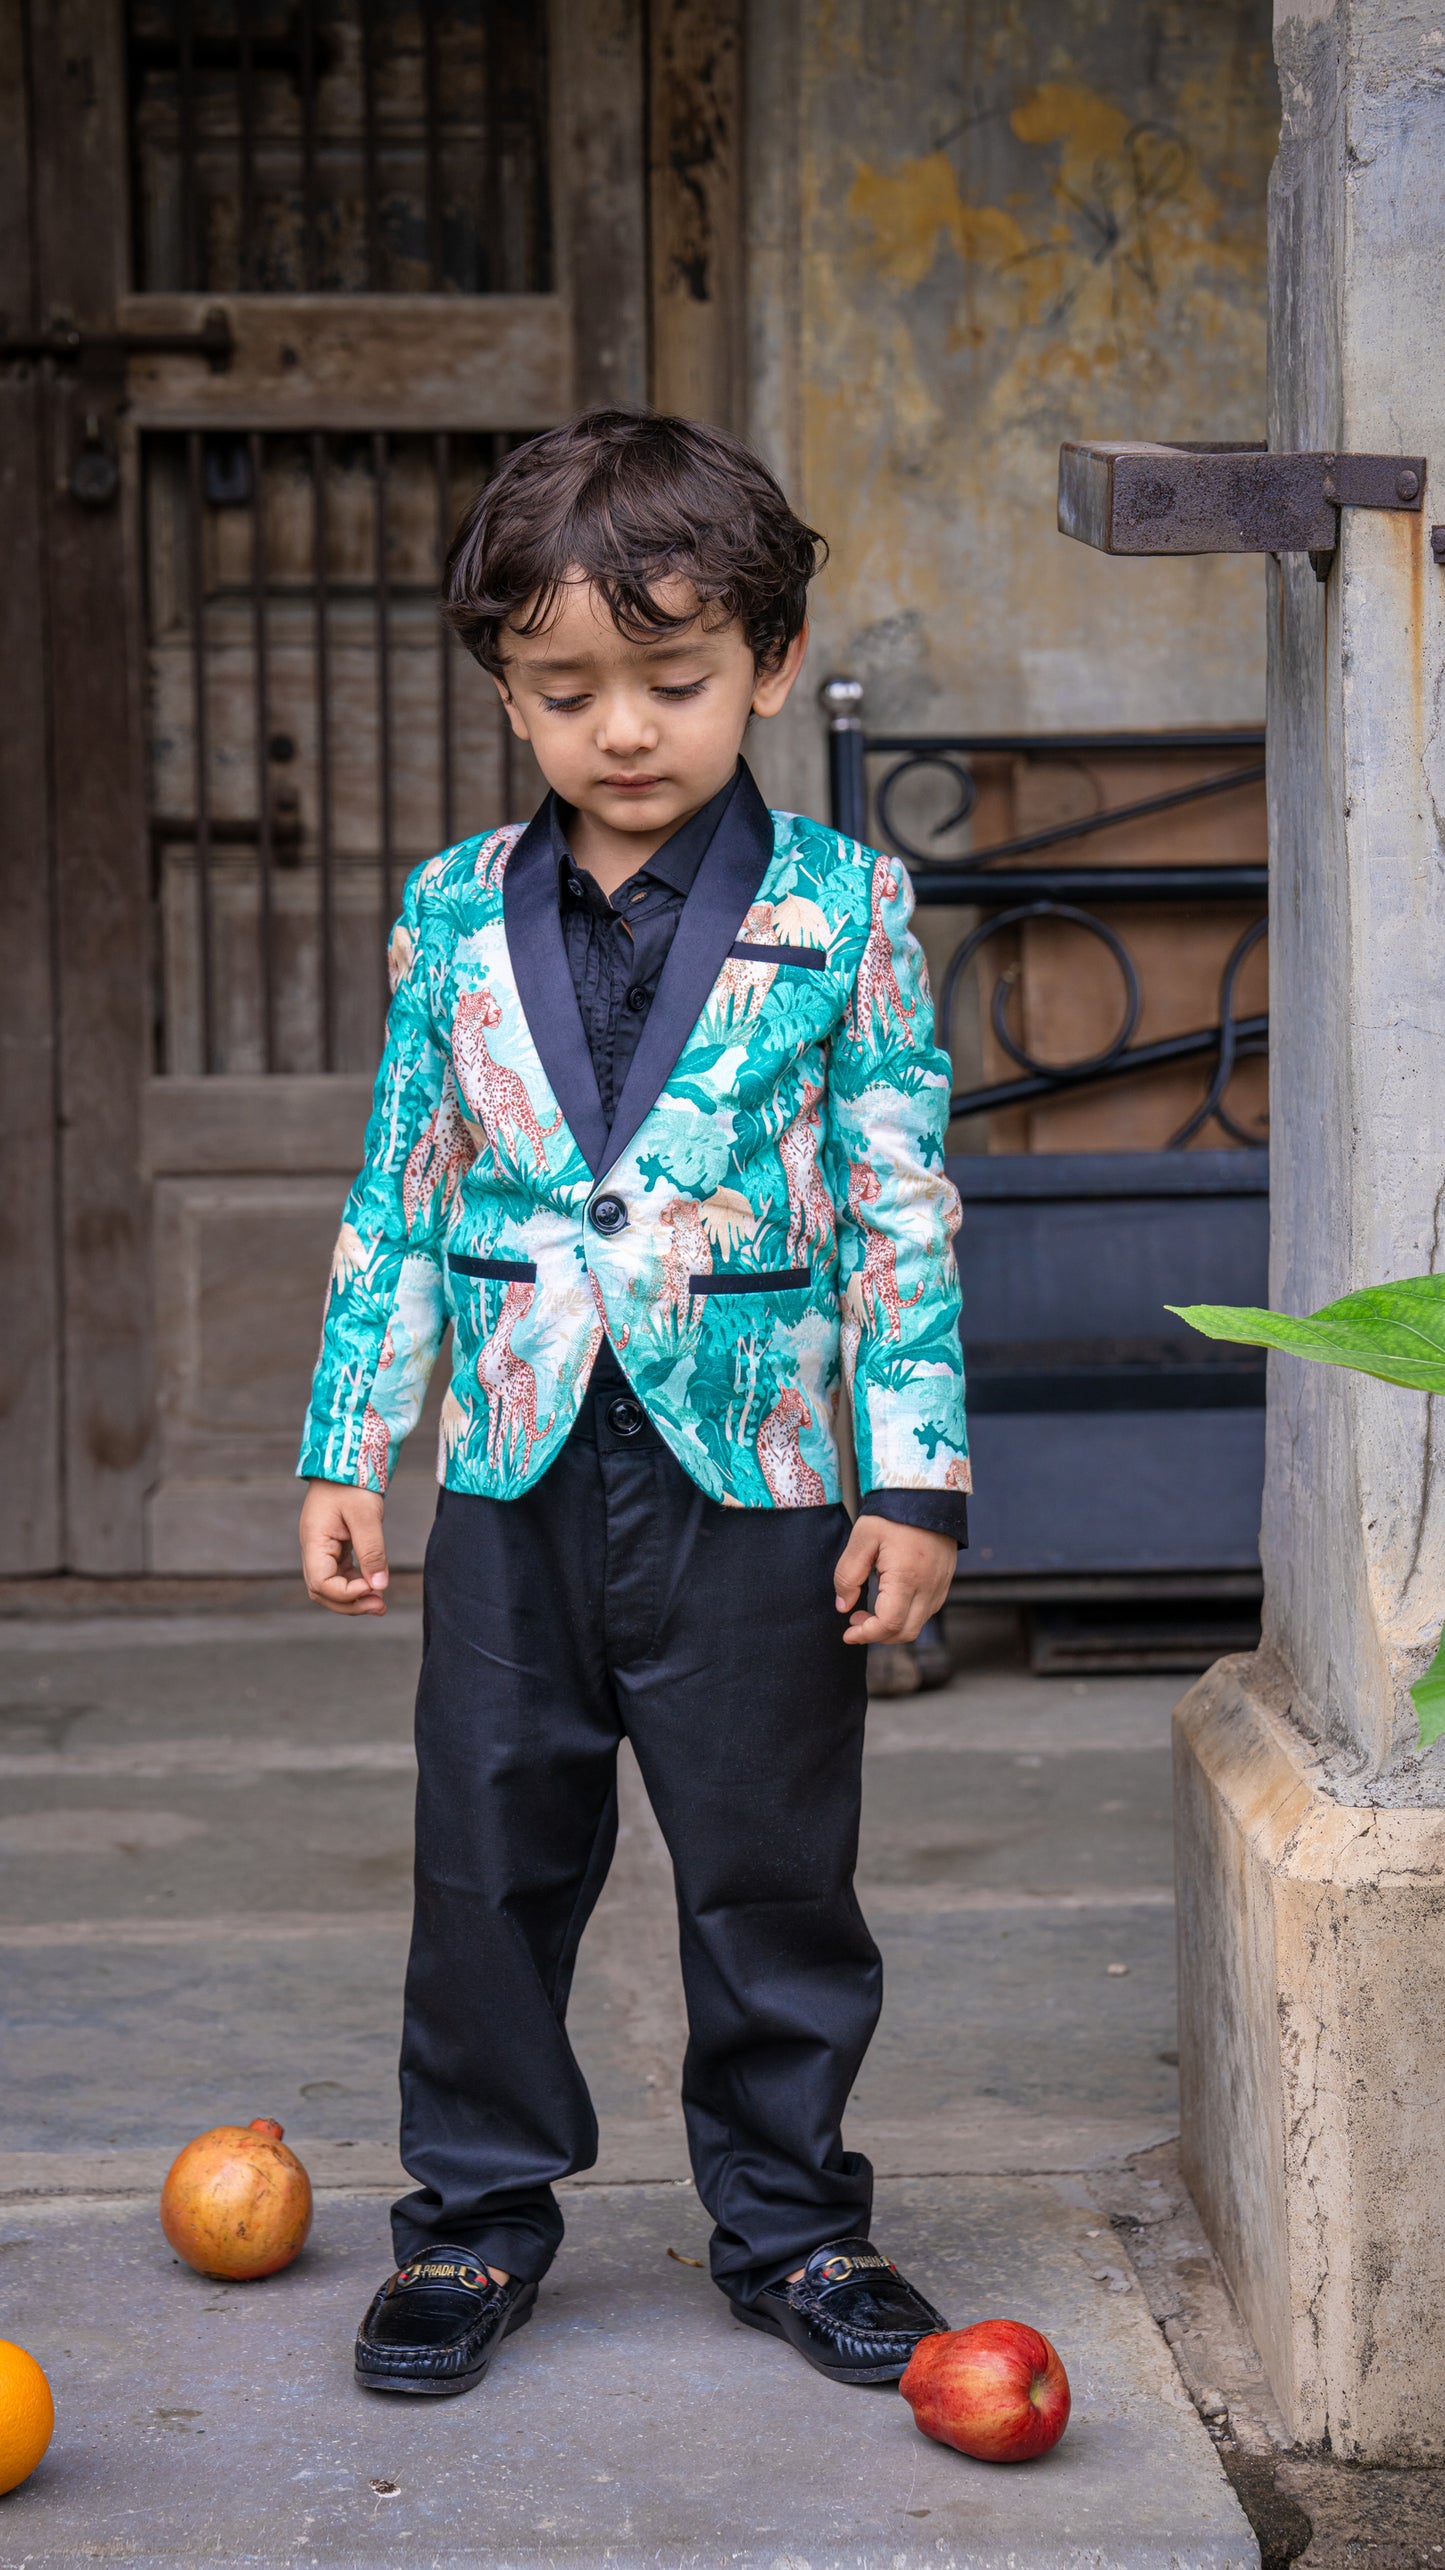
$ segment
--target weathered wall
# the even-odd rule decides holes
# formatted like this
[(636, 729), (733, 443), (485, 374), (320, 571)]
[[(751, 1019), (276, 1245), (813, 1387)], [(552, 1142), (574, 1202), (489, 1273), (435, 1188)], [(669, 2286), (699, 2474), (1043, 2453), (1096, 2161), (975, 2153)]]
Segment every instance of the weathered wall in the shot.
[[(1053, 0), (760, 0), (750, 13), (748, 147), (752, 430), (834, 552), (816, 595), (815, 679), (836, 668), (864, 676), (875, 721), (1032, 728), (1258, 720), (1264, 695), (1262, 574), (1251, 561), (1115, 562), (1063, 541), (1054, 530), (1057, 445), (1074, 434), (1251, 437), (1264, 433), (1264, 193), (1278, 126), (1267, 0)], [(821, 794), (812, 688), (757, 756), (777, 794)]]

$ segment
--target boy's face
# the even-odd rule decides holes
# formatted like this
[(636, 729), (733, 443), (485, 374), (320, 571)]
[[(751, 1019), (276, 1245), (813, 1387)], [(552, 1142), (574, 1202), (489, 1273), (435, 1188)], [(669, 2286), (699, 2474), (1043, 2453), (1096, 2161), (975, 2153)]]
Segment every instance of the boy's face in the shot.
[(505, 679), (497, 682), (514, 733), (529, 742), (542, 773), (556, 794), (606, 833), (626, 833), (637, 846), (639, 862), (677, 826), (721, 789), (733, 773), (750, 713), (776, 714), (792, 689), (806, 649), (806, 626), (777, 670), (761, 675), (737, 620), (710, 629), (696, 616), (693, 592), (681, 578), (660, 583), (654, 595), (667, 612), (695, 615), (684, 629), (654, 641), (637, 641), (619, 632), (597, 590), (580, 577), (564, 586), (550, 624), (531, 636), (508, 632)]

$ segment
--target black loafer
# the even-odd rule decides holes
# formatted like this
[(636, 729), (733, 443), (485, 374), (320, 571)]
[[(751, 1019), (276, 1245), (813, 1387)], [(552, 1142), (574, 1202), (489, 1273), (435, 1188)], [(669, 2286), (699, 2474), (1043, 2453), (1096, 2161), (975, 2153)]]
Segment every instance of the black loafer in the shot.
[(537, 2284), (516, 2279), (499, 2286), (470, 2251), (441, 2245), (396, 2272), (377, 2292), (359, 2329), (355, 2349), (355, 2379), (367, 2389), (447, 2397), (470, 2390), (482, 2379), (500, 2342), (529, 2318), (537, 2298)]
[(800, 2279), (767, 2289), (750, 2303), (730, 2302), (734, 2317), (743, 2324), (789, 2340), (816, 2369), (833, 2380), (864, 2385), (895, 2383), (905, 2370), (917, 2344), (924, 2336), (949, 2329), (948, 2322), (867, 2239), (852, 2237), (818, 2247), (808, 2259)]

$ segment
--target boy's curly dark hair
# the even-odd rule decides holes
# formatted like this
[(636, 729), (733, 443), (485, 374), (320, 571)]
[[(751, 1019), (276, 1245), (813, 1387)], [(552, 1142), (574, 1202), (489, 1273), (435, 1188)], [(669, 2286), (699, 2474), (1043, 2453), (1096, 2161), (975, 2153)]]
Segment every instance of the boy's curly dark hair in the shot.
[(679, 575), (690, 583), (706, 620), (739, 620), (760, 672), (776, 667), (804, 622), (807, 585), (827, 555), (826, 542), (794, 515), (773, 475), (744, 443), (719, 429), (681, 418), (608, 408), (591, 410), (515, 449), (471, 504), (448, 553), (445, 614), (467, 648), (487, 671), (504, 678), (503, 629), (531, 635), (546, 626), (566, 577), (578, 573), (598, 588), (619, 631), (640, 641), (680, 630), (692, 619), (663, 611), (652, 592), (661, 580)]

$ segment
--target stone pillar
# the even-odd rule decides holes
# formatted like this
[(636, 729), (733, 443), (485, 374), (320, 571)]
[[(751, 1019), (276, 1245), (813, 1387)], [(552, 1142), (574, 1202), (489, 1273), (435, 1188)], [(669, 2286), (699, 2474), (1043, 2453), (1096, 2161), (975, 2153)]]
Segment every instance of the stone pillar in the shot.
[[(1272, 1358), (1264, 1530), (1265, 1648), (1256, 1658), (1222, 1663), (1181, 1704), (1176, 1725), (1183, 2102), (1186, 2172), (1296, 2434), (1365, 2460), (1426, 2460), (1445, 2455), (1445, 1749), (1419, 1759), (1408, 1686), (1427, 1662), (1445, 1615), (1445, 1487), (1438, 1402), (1290, 1359)], [(1422, 515), (1342, 511), (1340, 551), (1324, 584), (1302, 556), (1269, 566), (1272, 1303), (1301, 1313), (1359, 1285), (1436, 1269), (1445, 1255), (1445, 568), (1432, 562), (1430, 525), (1445, 514), (1445, 17), (1397, 0), (1276, 0), (1283, 125), (1271, 196), (1271, 446), (1426, 454)]]

